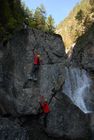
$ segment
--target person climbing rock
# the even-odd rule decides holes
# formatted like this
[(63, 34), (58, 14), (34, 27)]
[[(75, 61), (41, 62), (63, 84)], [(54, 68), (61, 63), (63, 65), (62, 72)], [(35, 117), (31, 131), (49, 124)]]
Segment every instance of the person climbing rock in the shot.
[(31, 80), (37, 81), (35, 80), (37, 80), (37, 76), (40, 64), (40, 56), (38, 52), (34, 53), (34, 49), (32, 50), (34, 59), (33, 63), (33, 67), (31, 73), (31, 74), (28, 79)]
[(44, 125), (46, 128), (47, 126), (47, 117), (50, 111), (49, 103), (46, 101), (48, 100), (43, 97), (45, 96), (41, 96), (41, 98), (39, 102), (42, 112), (40, 113), (43, 113)]
[(26, 80), (23, 86), (23, 88), (27, 88), (27, 87), (29, 80), (37, 81), (37, 79), (39, 68), (41, 62), (42, 64), (42, 59), (41, 61), (40, 56), (38, 52), (36, 52), (35, 54), (34, 49), (32, 49), (34, 61), (33, 59), (33, 65), (31, 73), (28, 77), (27, 82)]

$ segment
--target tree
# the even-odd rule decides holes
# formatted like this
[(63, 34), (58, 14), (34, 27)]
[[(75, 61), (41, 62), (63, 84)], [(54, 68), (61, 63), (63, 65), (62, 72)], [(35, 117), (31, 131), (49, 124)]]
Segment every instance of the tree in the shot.
[(89, 1), (91, 5), (94, 5), (94, 0), (91, 0)]
[(52, 32), (54, 32), (55, 27), (54, 26), (54, 20), (50, 14), (47, 19), (47, 25), (46, 23), (47, 29), (47, 31)]
[[(5, 38), (9, 37), (16, 29), (19, 30), (22, 26), (23, 20), (24, 22), (27, 18), (28, 19), (27, 21), (29, 26), (32, 27), (37, 28), (43, 31), (45, 31), (46, 27), (46, 21), (47, 23), (46, 19), (47, 18), (46, 16), (46, 12), (45, 8), (42, 4), (38, 7), (36, 8), (34, 12), (24, 5), (21, 1), (22, 0), (0, 0), (0, 39), (4, 37)], [(50, 23), (49, 26), (50, 26), (50, 30), (52, 30), (52, 27), (51, 26), (50, 19), (48, 23)]]
[(45, 26), (46, 16), (46, 11), (43, 5), (40, 5), (40, 7), (37, 7), (35, 11), (34, 16), (35, 23), (37, 28), (40, 29), (45, 30)]
[(77, 13), (75, 17), (75, 18), (81, 23), (84, 17), (84, 14), (82, 10), (80, 9)]

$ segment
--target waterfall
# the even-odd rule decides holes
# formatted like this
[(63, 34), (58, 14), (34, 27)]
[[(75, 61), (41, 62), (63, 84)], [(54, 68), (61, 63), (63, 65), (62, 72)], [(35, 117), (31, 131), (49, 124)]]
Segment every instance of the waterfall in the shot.
[(88, 103), (87, 100), (89, 99), (90, 93), (91, 81), (87, 74), (85, 70), (77, 68), (64, 68), (66, 69), (65, 78), (65, 83), (63, 88), (63, 92), (71, 99), (73, 103), (77, 106), (85, 113), (90, 113), (92, 112), (92, 108), (90, 108)]

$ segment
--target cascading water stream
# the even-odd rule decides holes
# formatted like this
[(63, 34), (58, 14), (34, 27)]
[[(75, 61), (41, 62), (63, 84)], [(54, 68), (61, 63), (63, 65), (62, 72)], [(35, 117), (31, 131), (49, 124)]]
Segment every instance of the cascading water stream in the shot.
[(91, 96), (90, 92), (91, 84), (92, 83), (90, 79), (87, 75), (86, 71), (82, 69), (77, 68), (73, 68), (69, 67), (71, 68), (66, 68), (65, 81), (64, 87), (63, 88), (63, 92), (71, 99), (73, 103), (77, 106), (85, 113), (92, 113), (90, 112), (94, 111), (94, 109), (91, 108), (87, 101), (88, 101), (90, 94)]

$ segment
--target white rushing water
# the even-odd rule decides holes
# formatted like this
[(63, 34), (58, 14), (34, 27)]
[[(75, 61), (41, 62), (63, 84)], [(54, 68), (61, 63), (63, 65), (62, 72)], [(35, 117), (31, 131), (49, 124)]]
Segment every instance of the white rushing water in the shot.
[(91, 81), (87, 75), (86, 71), (78, 68), (66, 68), (66, 75), (65, 82), (63, 90), (66, 95), (72, 100), (74, 104), (80, 108), (84, 113), (91, 113), (91, 109), (87, 107), (86, 98), (88, 98), (90, 90), (91, 82)]

